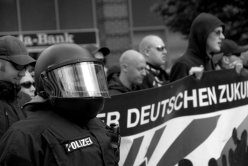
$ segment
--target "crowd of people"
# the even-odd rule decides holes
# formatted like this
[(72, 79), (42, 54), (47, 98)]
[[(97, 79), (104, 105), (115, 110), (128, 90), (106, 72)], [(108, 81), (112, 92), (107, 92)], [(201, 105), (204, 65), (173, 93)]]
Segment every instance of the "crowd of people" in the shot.
[(28, 165), (79, 165), (83, 163), (87, 165), (118, 165), (119, 157), (120, 135), (117, 125), (108, 126), (95, 117), (102, 108), (105, 100), (111, 96), (144, 89), (159, 87), (190, 75), (195, 75), (196, 79), (200, 79), (205, 71), (229, 69), (235, 69), (238, 74), (247, 75), (248, 58), (242, 53), (247, 53), (248, 47), (239, 46), (236, 42), (225, 38), (224, 34), (225, 26), (223, 22), (212, 14), (202, 13), (193, 20), (189, 36), (189, 43), (186, 51), (173, 65), (169, 74), (165, 71), (164, 66), (167, 60), (167, 49), (165, 43), (159, 36), (153, 35), (145, 36), (140, 42), (138, 50), (131, 49), (126, 51), (120, 56), (119, 65), (107, 68), (106, 59), (111, 51), (105, 47), (99, 49), (94, 46), (81, 47), (75, 44), (55, 44), (42, 51), (37, 60), (33, 59), (28, 53), (24, 43), (14, 36), (6, 36), (0, 37), (0, 165), (9, 166)]

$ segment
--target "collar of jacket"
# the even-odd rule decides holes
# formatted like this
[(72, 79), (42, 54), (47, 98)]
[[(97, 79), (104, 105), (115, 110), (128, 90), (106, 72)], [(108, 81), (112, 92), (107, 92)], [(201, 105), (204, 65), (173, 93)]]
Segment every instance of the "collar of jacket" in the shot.
[(149, 63), (146, 64), (146, 69), (151, 72), (155, 74), (156, 75), (160, 74), (162, 69), (159, 67), (155, 67), (157, 66), (152, 65)]

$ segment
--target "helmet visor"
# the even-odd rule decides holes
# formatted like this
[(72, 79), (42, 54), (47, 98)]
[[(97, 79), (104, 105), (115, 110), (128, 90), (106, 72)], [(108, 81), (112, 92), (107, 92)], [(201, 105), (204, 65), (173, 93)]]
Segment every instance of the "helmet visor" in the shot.
[(47, 71), (46, 75), (47, 76), (43, 78), (46, 91), (48, 93), (52, 96), (57, 97), (67, 98), (80, 97), (105, 97), (105, 98), (109, 97), (108, 89), (105, 76), (103, 65), (99, 63), (93, 62), (81, 62), (67, 65), (53, 70)]

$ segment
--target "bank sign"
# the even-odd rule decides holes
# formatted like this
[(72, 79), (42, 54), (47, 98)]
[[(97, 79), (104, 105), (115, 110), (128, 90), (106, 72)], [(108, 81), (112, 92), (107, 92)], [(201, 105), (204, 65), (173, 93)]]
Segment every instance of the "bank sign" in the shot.
[(43, 50), (45, 48), (54, 44), (63, 43), (73, 43), (81, 45), (90, 44), (97, 44), (98, 42), (98, 37), (96, 29), (91, 31), (83, 32), (58, 32), (60, 33), (54, 32), (47, 33), (45, 32), (36, 33), (24, 34), (16, 35), (14, 36), (18, 36), (20, 40), (24, 42), (24, 43), (28, 49), (29, 52), (39, 52)]

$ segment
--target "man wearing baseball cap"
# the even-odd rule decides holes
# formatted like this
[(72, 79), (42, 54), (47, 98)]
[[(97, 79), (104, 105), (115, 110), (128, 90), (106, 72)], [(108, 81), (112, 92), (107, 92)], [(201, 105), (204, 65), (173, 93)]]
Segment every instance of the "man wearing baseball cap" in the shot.
[(11, 36), (4, 36), (0, 38), (0, 138), (13, 123), (21, 119), (25, 118), (25, 114), (21, 109), (21, 105), (20, 101), (23, 100), (21, 97), (26, 97), (22, 95), (24, 94), (19, 94), (20, 89), (20, 80), (24, 75), (26, 66), (36, 62), (33, 58), (29, 56), (26, 48), (23, 42), (21, 42), (18, 38)]

